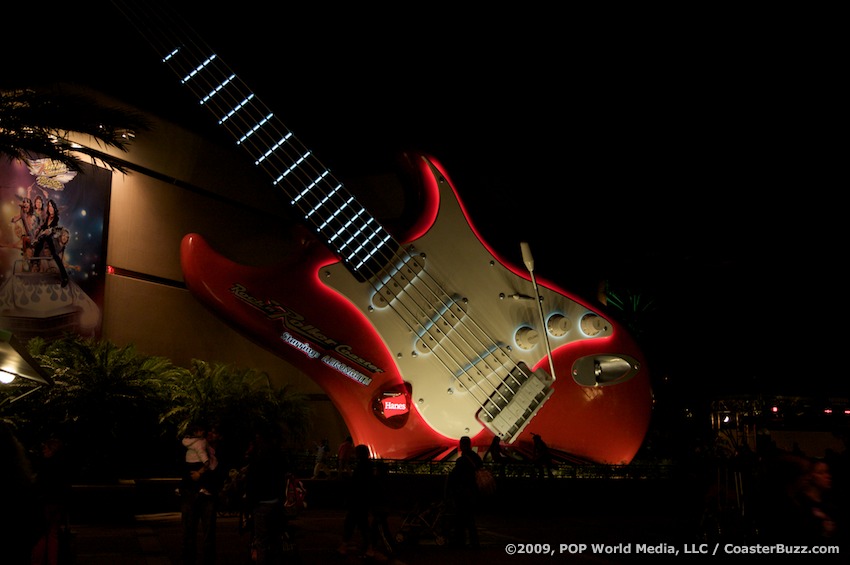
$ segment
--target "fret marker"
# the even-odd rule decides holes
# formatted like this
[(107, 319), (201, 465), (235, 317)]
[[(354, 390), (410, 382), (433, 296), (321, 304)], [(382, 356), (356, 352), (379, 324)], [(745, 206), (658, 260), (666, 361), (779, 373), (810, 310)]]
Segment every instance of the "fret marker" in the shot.
[(219, 92), (234, 79), (236, 75), (233, 74), (220, 84), (205, 97), (201, 99), (200, 104), (203, 105)]
[(185, 84), (187, 82), (196, 75), (207, 66), (217, 57), (214, 53), (207, 59), (203, 62), (191, 72), (182, 79), (181, 83)]
[(293, 134), (289, 132), (282, 138), (265, 153), (253, 164), (258, 165), (268, 157), (271, 155), (287, 141)]
[(271, 112), (266, 117), (259, 122), (250, 130), (237, 141), (237, 145), (239, 145), (269, 121), (273, 115)]
[(244, 99), (221, 119), (218, 123), (220, 125), (222, 124), (235, 114), (256, 96), (252, 93)]

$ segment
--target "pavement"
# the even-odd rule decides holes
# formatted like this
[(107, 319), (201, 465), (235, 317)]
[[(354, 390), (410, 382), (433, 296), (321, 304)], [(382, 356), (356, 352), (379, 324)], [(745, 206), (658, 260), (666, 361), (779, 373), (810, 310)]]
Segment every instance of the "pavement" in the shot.
[[(291, 522), (296, 551), (287, 562), (306, 565), (378, 563), (401, 565), (450, 565), (558, 563), (607, 565), (617, 563), (727, 563), (730, 559), (699, 554), (706, 540), (702, 527), (703, 510), (701, 500), (691, 496), (687, 485), (678, 485), (667, 481), (526, 479), (500, 481), (497, 493), (482, 503), (477, 519), (481, 548), (452, 547), (441, 542), (434, 531), (431, 511), (440, 509), (442, 479), (408, 477), (395, 479), (388, 489), (389, 525), (394, 538), (399, 533), (404, 543), (395, 542), (394, 552), (380, 559), (338, 554), (344, 518), (344, 480), (307, 481), (309, 508)], [(71, 517), (75, 565), (181, 565), (182, 532), (175, 499), (171, 510), (110, 517), (105, 511), (93, 516), (91, 506)], [(250, 565), (247, 534), (240, 532), (236, 515), (220, 515), (217, 531), (217, 565)], [(751, 554), (743, 563), (757, 562)], [(145, 496), (148, 507), (153, 498)], [(797, 560), (802, 565), (811, 561)]]
[[(484, 517), (479, 518), (479, 533), (482, 546), (477, 550), (440, 545), (426, 532), (415, 542), (400, 544), (386, 559), (339, 555), (338, 551), (345, 511), (323, 509), (308, 512), (294, 521), (297, 563), (309, 564), (391, 563), (395, 565), (413, 565), (438, 563), (445, 565), (484, 563), (524, 563), (535, 555), (508, 555), (505, 548), (510, 544), (529, 543), (533, 540), (541, 544), (552, 537), (529, 531), (528, 523), (522, 528), (513, 527), (509, 529)], [(72, 528), (77, 565), (180, 565), (182, 536), (179, 512), (137, 516), (132, 524), (73, 524)], [(219, 519), (217, 533), (217, 561), (223, 565), (250, 565), (247, 535), (238, 533), (237, 517), (223, 517)], [(602, 556), (583, 556), (581, 560), (569, 559), (570, 563), (592, 563), (603, 564), (617, 562)], [(390, 519), (391, 530), (396, 531), (404, 520), (397, 516)], [(560, 524), (566, 530), (577, 531), (566, 521)], [(559, 560), (566, 563), (566, 555)], [(589, 527), (589, 523), (578, 527)]]

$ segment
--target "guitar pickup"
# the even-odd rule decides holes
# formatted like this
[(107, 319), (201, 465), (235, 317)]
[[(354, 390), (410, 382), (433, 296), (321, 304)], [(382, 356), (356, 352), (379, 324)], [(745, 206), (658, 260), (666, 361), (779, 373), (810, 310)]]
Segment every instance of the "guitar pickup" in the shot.
[(372, 299), (373, 305), (377, 308), (386, 308), (398, 295), (404, 291), (421, 272), (424, 268), (424, 258), (420, 256), (413, 256), (407, 259), (405, 263), (386, 276), (383, 283), (376, 288), (376, 292)]
[(466, 307), (462, 300), (458, 298), (452, 298), (450, 303), (446, 304), (436, 311), (426, 320), (421, 321), (422, 328), (418, 333), (418, 338), (415, 344), (416, 350), (422, 353), (427, 353), (431, 351), (443, 341), (447, 336), (449, 332), (456, 328), (461, 321), (466, 315)]
[(479, 420), (507, 443), (512, 443), (534, 416), (551, 396), (554, 391), (552, 387), (554, 380), (543, 368), (532, 373), (525, 363), (521, 362), (490, 396), (478, 413)]

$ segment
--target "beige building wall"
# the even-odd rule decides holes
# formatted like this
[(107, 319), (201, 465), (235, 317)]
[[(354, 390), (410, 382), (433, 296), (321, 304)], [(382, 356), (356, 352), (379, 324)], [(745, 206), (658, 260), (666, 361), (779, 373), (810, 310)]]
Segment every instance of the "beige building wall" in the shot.
[[(184, 288), (179, 254), (181, 239), (190, 232), (200, 233), (225, 255), (240, 263), (258, 265), (279, 262), (293, 247), (289, 235), (292, 224), (286, 202), (261, 175), (243, 160), (237, 150), (216, 144), (175, 125), (151, 116), (153, 130), (136, 134), (128, 153), (109, 151), (134, 169), (130, 174), (113, 173), (108, 230), (107, 264), (117, 272), (107, 276), (103, 314), (102, 337), (120, 346), (133, 344), (141, 353), (167, 357), (180, 366), (189, 366), (192, 359), (223, 362), (267, 372), (275, 384), (288, 384), (311, 399), (314, 428), (305, 447), (312, 447), (312, 442), (326, 436), (334, 446), (348, 434), (341, 417), (327, 397), (310, 378), (270, 352), (248, 340), (208, 311)], [(90, 140), (76, 139), (79, 143), (91, 146)], [(117, 102), (104, 99), (109, 105)]]

